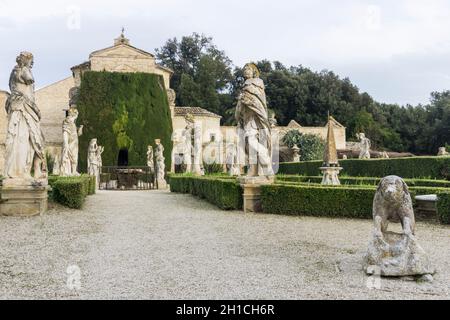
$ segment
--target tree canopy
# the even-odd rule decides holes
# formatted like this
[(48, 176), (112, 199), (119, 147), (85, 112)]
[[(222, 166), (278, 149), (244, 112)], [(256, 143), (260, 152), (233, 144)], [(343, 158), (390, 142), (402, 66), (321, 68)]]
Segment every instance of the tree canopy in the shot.
[[(303, 66), (286, 66), (278, 61), (261, 60), (256, 62), (266, 87), (267, 100), (270, 111), (274, 113), (280, 125), (287, 125), (290, 120), (295, 120), (302, 125), (307, 126), (325, 125), (328, 112), (347, 128), (347, 140), (356, 140), (355, 133), (364, 132), (372, 141), (374, 147), (380, 150), (407, 151), (418, 154), (436, 154), (439, 147), (450, 143), (450, 91), (431, 93), (430, 103), (426, 105), (402, 106), (377, 102), (367, 92), (362, 92), (347, 78), (341, 78), (330, 70), (313, 71)], [(177, 104), (184, 106), (199, 106), (222, 116), (222, 122), (226, 124), (234, 124), (234, 110), (239, 92), (243, 82), (242, 67), (233, 67), (231, 60), (213, 44), (212, 38), (195, 33), (189, 36), (185, 36), (179, 41), (175, 38), (168, 40), (161, 49), (156, 49), (156, 56), (161, 64), (175, 70), (170, 85), (177, 93)]]

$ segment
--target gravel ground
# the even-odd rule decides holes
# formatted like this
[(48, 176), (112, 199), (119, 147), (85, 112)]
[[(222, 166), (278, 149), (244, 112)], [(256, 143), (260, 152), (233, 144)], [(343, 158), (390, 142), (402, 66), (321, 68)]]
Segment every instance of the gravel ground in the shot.
[[(438, 270), (433, 283), (421, 283), (410, 281), (382, 279), (380, 289), (367, 289), (367, 277), (361, 272), (361, 260), (367, 245), (371, 230), (371, 221), (304, 217), (297, 217), (222, 211), (207, 203), (189, 196), (160, 191), (102, 191), (90, 197), (82, 211), (68, 209), (55, 205), (45, 216), (28, 218), (0, 217), (0, 298), (41, 299), (309, 299), (450, 299), (450, 227), (421, 223), (417, 224), (417, 237), (424, 248), (430, 255)], [(68, 278), (67, 269), (71, 265), (79, 266), (81, 289), (70, 290), (66, 283)]]

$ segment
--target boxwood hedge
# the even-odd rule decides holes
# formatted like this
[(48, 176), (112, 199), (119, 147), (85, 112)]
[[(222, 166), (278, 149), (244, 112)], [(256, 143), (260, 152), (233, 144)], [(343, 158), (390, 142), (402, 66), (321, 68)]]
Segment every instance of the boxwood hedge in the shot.
[(440, 222), (444, 224), (450, 224), (450, 191), (448, 192), (444, 192), (438, 193), (438, 196), (437, 209)]
[(49, 176), (49, 184), (51, 187), (51, 197), (54, 201), (71, 208), (80, 209), (84, 203), (86, 196), (90, 195), (95, 193), (96, 186), (95, 185), (95, 177), (87, 175), (83, 175), (78, 177), (69, 177)]
[(224, 179), (220, 177), (202, 177), (171, 174), (169, 180), (170, 188), (171, 192), (185, 193), (189, 193), (204, 199), (214, 204), (220, 208), (226, 210), (235, 210), (242, 209), (242, 205), (243, 201), (242, 196), (242, 189), (235, 179)]
[[(366, 160), (354, 159), (341, 160), (340, 164), (343, 168), (342, 173), (349, 176), (382, 177), (389, 175), (397, 175), (403, 178), (415, 178), (450, 179), (450, 157), (410, 157), (408, 158), (382, 159), (370, 159)], [(283, 174), (298, 174), (310, 176), (316, 176), (320, 174), (319, 168), (322, 164), (322, 161), (307, 161), (309, 162), (287, 163), (280, 163), (278, 173)]]
[[(408, 186), (416, 186), (446, 188), (450, 188), (450, 181), (446, 180), (426, 179), (404, 179)], [(378, 185), (382, 178), (374, 177), (351, 177), (343, 176), (339, 178), (342, 185)], [(322, 176), (311, 176), (289, 175), (277, 175), (275, 179), (279, 182), (290, 182), (313, 183), (321, 183), (322, 179)]]
[[(289, 183), (262, 186), (262, 205), (264, 213), (301, 215), (356, 218), (372, 218), (372, 203), (376, 190), (375, 186), (331, 186), (309, 185)], [(421, 187), (409, 187), (413, 201), (415, 196), (421, 194), (438, 194), (438, 214), (441, 222), (446, 223), (450, 220), (450, 193), (448, 189), (443, 188)]]

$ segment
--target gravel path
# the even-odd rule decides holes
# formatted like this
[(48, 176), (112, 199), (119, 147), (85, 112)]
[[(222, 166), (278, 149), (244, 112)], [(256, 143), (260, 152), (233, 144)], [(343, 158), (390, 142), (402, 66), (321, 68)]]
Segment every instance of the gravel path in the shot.
[[(381, 289), (368, 289), (366, 285), (367, 278), (361, 271), (361, 258), (368, 242), (371, 229), (371, 221), (282, 216), (261, 214), (245, 215), (239, 212), (222, 211), (207, 203), (190, 196), (158, 191), (101, 191), (96, 195), (89, 197), (83, 211), (54, 206), (45, 216), (29, 218), (0, 217), (0, 298), (51, 299), (213, 299), (354, 299), (434, 299), (439, 298), (450, 299), (450, 227), (418, 223), (417, 234), (419, 241), (432, 258), (438, 270), (433, 283), (381, 279)], [(70, 290), (66, 283), (68, 278), (67, 269), (69, 265), (77, 265), (81, 272), (79, 290)]]

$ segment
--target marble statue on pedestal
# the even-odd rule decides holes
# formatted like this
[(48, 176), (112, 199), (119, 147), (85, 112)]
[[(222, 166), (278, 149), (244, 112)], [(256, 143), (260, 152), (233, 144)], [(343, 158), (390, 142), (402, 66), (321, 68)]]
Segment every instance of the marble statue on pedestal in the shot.
[(449, 156), (450, 154), (450, 153), (446, 151), (446, 147), (439, 147), (437, 156)]
[(163, 154), (164, 150), (164, 148), (162, 144), (161, 143), (160, 139), (155, 139), (156, 148), (155, 149), (156, 171), (156, 177), (157, 181), (158, 189), (165, 189), (167, 188), (167, 184), (165, 180), (165, 158)]
[(153, 173), (154, 173), (154, 168), (155, 170), (154, 163), (154, 156), (153, 147), (150, 145), (148, 145), (147, 154), (147, 165), (150, 169), (150, 172)]
[(63, 122), (63, 143), (61, 159), (61, 164), (60, 175), (65, 176), (77, 176), (81, 175), (77, 172), (78, 160), (78, 137), (82, 135), (83, 125), (77, 128), (75, 122), (78, 116), (78, 110), (74, 108), (69, 108), (67, 116)]
[(293, 162), (300, 162), (301, 159), (300, 154), (300, 149), (295, 143), (294, 145), (291, 149), (293, 154)]
[[(45, 154), (45, 140), (40, 126), (41, 114), (35, 102), (34, 87), (34, 78), (31, 70), (34, 62), (32, 53), (22, 51), (16, 59), (17, 64), (14, 68), (10, 76), (9, 85), (11, 93), (6, 103), (6, 110), (8, 117), (8, 123), (6, 135), (5, 165), (3, 175), (8, 179), (13, 179), (20, 184), (29, 185), (32, 183), (47, 184), (47, 170)], [(31, 175), (33, 168), (34, 176)]]
[(256, 65), (252, 63), (249, 63), (244, 66), (243, 72), (245, 80), (243, 87), (239, 96), (235, 114), (235, 117), (238, 125), (239, 139), (245, 139), (245, 161), (248, 166), (248, 171), (247, 176), (251, 177), (266, 176), (273, 176), (272, 164), (271, 135), (271, 124), (269, 120), (266, 99), (264, 82), (259, 78), (259, 71)]
[(184, 145), (183, 148), (183, 163), (186, 167), (185, 172), (193, 172), (193, 153), (194, 149), (193, 144), (194, 130), (195, 126), (193, 114), (188, 114), (185, 116), (186, 126), (183, 131), (182, 136), (182, 141)]
[[(364, 258), (364, 268), (367, 274), (375, 274), (383, 276), (394, 276), (398, 277), (407, 276), (415, 276), (422, 277), (424, 280), (431, 281), (435, 270), (431, 264), (425, 252), (418, 243), (415, 234), (415, 220), (411, 196), (405, 182), (400, 177), (394, 176), (387, 176), (381, 180), (374, 197), (373, 206), (373, 218), (374, 224), (373, 235), (369, 245), (368, 250)], [(400, 222), (402, 226), (402, 233), (397, 233), (388, 231), (388, 226), (389, 222)]]
[(88, 151), (88, 157), (87, 161), (88, 167), (88, 174), (96, 177), (96, 186), (98, 189), (99, 185), (99, 167), (100, 167), (98, 154), (99, 150), (99, 146), (97, 144), (97, 139), (95, 139), (97, 138), (91, 139), (89, 144)]
[(6, 102), (5, 107), (8, 121), (7, 126), (5, 146), (5, 159), (2, 185), (0, 195), (0, 214), (11, 216), (30, 216), (42, 214), (47, 210), (48, 197), (47, 190), (48, 181), (45, 151), (45, 140), (41, 128), (41, 114), (35, 102), (34, 78), (32, 72), (34, 60), (32, 54), (28, 52), (21, 52), (16, 59), (17, 64), (12, 71), (9, 80), (10, 94)]
[(371, 141), (367, 138), (366, 138), (364, 133), (359, 133), (356, 135), (359, 140), (360, 140), (360, 150), (359, 159), (370, 159), (371, 156), (370, 155)]
[(274, 182), (274, 172), (272, 166), (272, 125), (269, 120), (266, 99), (264, 82), (259, 78), (259, 71), (256, 65), (252, 63), (249, 63), (244, 66), (243, 73), (245, 81), (238, 99), (235, 115), (237, 124), (239, 148), (238, 149), (238, 165), (247, 164), (247, 174), (238, 178), (238, 180), (243, 189), (243, 208), (245, 213), (250, 212), (262, 212), (261, 197), (261, 186), (265, 184), (270, 184)]

